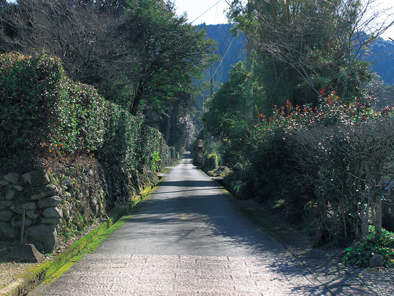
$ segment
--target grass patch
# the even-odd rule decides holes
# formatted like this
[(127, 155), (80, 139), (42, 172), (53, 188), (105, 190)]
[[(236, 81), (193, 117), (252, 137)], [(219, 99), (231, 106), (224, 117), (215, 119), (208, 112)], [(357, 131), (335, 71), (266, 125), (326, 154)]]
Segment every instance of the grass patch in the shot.
[(131, 218), (133, 215), (129, 215), (120, 219), (114, 224), (109, 228), (105, 230), (102, 234), (96, 236), (80, 253), (73, 257), (66, 263), (49, 277), (44, 280), (41, 285), (45, 287), (51, 284), (55, 281), (67, 271), (75, 264), (81, 260), (85, 255), (91, 253), (99, 247), (101, 243), (107, 239), (111, 234), (125, 224), (125, 220)]

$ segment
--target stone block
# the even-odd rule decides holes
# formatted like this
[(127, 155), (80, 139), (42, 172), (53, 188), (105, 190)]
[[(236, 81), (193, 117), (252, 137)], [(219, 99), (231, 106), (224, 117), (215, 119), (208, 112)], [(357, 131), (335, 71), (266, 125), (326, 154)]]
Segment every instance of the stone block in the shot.
[(39, 224), (41, 225), (34, 225), (27, 228), (25, 232), (25, 242), (34, 244), (38, 251), (44, 254), (53, 252), (55, 248), (57, 241), (57, 236), (56, 227), (51, 225)]
[(16, 205), (12, 205), (10, 208), (11, 210), (17, 214), (21, 215), (23, 213), (23, 209), (18, 205), (14, 204)]
[(60, 218), (49, 217), (45, 217), (41, 218), (41, 220), (42, 225), (43, 224), (50, 225), (57, 225), (61, 223), (61, 219)]
[(3, 222), (7, 222), (11, 221), (12, 217), (15, 215), (12, 211), (8, 210), (4, 210), (0, 211), (0, 221)]
[(46, 185), (48, 186), (32, 188), (30, 192), (30, 199), (33, 200), (40, 200), (49, 196), (54, 196), (56, 193), (56, 187), (53, 185)]
[(20, 235), (20, 230), (11, 226), (11, 224), (6, 222), (0, 222), (0, 239), (6, 241), (11, 241), (17, 239)]
[[(21, 228), (22, 224), (22, 217), (19, 215), (15, 216), (11, 219), (11, 225), (16, 228)], [(29, 218), (25, 218), (25, 227), (32, 225), (33, 221)]]
[(3, 177), (5, 180), (12, 184), (17, 184), (19, 180), (20, 176), (20, 174), (19, 173), (15, 173), (11, 172), (4, 176)]
[(0, 187), (4, 186), (9, 185), (9, 182), (5, 180), (0, 180)]
[(54, 207), (48, 207), (43, 210), (42, 215), (47, 218), (62, 218), (62, 214), (60, 210), (58, 208)]
[(16, 185), (12, 187), (16, 190), (16, 191), (21, 192), (24, 190), (24, 187), (20, 185)]
[(384, 263), (384, 261), (383, 256), (379, 254), (377, 254), (373, 255), (373, 256), (369, 262), (369, 266), (372, 267), (378, 267), (386, 265)]
[(61, 202), (61, 198), (58, 196), (52, 196), (38, 201), (38, 207), (41, 208), (54, 207), (60, 204)]
[(8, 201), (3, 200), (5, 201), (0, 201), (0, 205), (4, 206), (5, 207), (9, 207), (13, 205), (13, 202), (11, 201), (6, 200)]
[(22, 210), (23, 209), (28, 210), (33, 210), (37, 209), (37, 206), (35, 202), (28, 202), (21, 205)]
[(38, 218), (39, 214), (40, 213), (36, 210), (27, 210), (26, 212), (26, 216), (29, 218), (34, 220), (34, 219)]
[(13, 198), (17, 195), (15, 194), (18, 192), (13, 189), (8, 189), (6, 193), (6, 197), (5, 195), (6, 200), (10, 200), (15, 199)]
[(45, 256), (38, 251), (33, 244), (27, 244), (23, 245), (19, 245), (15, 247), (12, 251), (4, 256), (4, 260), (8, 261), (12, 260), (13, 261), (19, 262), (34, 263), (39, 263), (45, 259)]
[(41, 187), (49, 184), (50, 182), (50, 180), (47, 174), (41, 170), (37, 170), (35, 171), (29, 172), (25, 174), (22, 175), (22, 178), (25, 184), (29, 184), (33, 186), (34, 187)]

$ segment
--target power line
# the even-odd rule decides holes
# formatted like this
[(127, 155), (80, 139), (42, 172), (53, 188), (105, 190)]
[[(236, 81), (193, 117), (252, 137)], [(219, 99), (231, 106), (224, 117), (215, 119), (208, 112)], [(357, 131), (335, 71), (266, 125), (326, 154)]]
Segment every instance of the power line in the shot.
[(211, 81), (218, 70), (224, 59), (227, 54), (230, 47), (231, 47), (233, 40), (234, 42), (235, 37), (233, 37), (230, 43), (227, 48), (225, 53), (222, 58), (214, 73), (212, 75), (210, 79), (209, 79), (207, 83), (209, 83)]
[(237, 49), (235, 53), (228, 64), (227, 65), (227, 66), (223, 72), (226, 73), (228, 71), (230, 66), (231, 66), (231, 64), (239, 54), (239, 50), (240, 50), (246, 38), (246, 36), (244, 36), (244, 37), (240, 43), (240, 44)]
[(223, 52), (222, 51), (222, 49), (224, 45), (227, 38), (228, 32), (229, 34), (230, 26), (229, 24), (227, 27), (227, 30), (224, 38), (221, 44), (221, 46), (219, 50), (219, 53)]
[(223, 0), (220, 0), (217, 2), (211, 7), (199, 16), (194, 20), (191, 22), (193, 23), (209, 11)]

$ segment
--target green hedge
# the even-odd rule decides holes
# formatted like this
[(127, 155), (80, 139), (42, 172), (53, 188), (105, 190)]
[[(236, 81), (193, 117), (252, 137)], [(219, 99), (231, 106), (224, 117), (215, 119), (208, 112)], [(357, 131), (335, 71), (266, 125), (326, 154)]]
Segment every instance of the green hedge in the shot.
[(48, 56), (44, 56), (35, 58), (27, 57), (17, 54), (5, 54), (0, 56), (0, 103), (1, 107), (0, 120), (0, 156), (5, 157), (14, 153), (35, 149), (39, 144), (47, 142), (49, 139), (48, 130), (56, 119), (55, 108), (55, 102), (59, 96), (60, 90), (59, 84), (61, 79), (64, 74), (59, 61), (56, 57)]
[(12, 155), (30, 155), (41, 148), (60, 154), (82, 151), (96, 150), (103, 142), (103, 119), (105, 115), (105, 106), (104, 101), (93, 87), (73, 82), (65, 76), (60, 60), (56, 57), (51, 55), (38, 55), (34, 57), (26, 56), (14, 53), (0, 55), (0, 102), (2, 111), (0, 115), (0, 157), (6, 158)]
[(141, 168), (145, 166), (145, 168), (153, 171), (157, 171), (161, 170), (167, 161), (168, 155), (168, 149), (165, 143), (165, 141), (161, 134), (158, 130), (148, 126), (144, 125), (142, 127), (140, 135), (141, 135), (140, 143), (138, 151), (139, 167)]
[(130, 166), (134, 169), (136, 169), (136, 159), (137, 155), (136, 152), (139, 142), (139, 134), (142, 123), (142, 118), (133, 116), (128, 112), (118, 105), (110, 102), (106, 102), (107, 106), (107, 115), (105, 119), (105, 124), (106, 128), (105, 133), (104, 142), (98, 151), (98, 156), (100, 160), (112, 165), (123, 166)]
[(155, 171), (164, 165), (167, 159), (167, 149), (161, 134), (156, 130), (142, 124), (143, 118), (133, 116), (121, 107), (102, 98), (92, 86), (76, 83), (65, 76), (60, 59), (55, 56), (43, 54), (34, 56), (24, 56), (16, 53), (0, 54), (0, 104), (1, 108), (0, 119), (0, 159), (6, 160), (16, 156), (23, 159), (28, 158), (40, 151), (66, 156), (78, 153), (95, 153), (100, 160), (116, 165), (128, 167), (134, 169), (147, 169)]

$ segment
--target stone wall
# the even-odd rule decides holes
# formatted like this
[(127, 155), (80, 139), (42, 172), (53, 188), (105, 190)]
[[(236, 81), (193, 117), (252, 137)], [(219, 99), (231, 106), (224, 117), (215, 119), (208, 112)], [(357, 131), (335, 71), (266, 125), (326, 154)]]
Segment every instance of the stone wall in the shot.
[(25, 218), (24, 222), (23, 243), (33, 244), (42, 253), (52, 253), (58, 246), (62, 247), (75, 238), (83, 234), (93, 225), (108, 217), (113, 209), (120, 208), (137, 196), (146, 188), (155, 184), (159, 180), (154, 171), (148, 170), (137, 170), (100, 162), (92, 155), (64, 158), (52, 157), (43, 157), (35, 160), (34, 165), (26, 165), (31, 169), (15, 169), (15, 173), (3, 168), (0, 174), (0, 241), (4, 242), (7, 248), (11, 247), (13, 243), (20, 240), (22, 229), (23, 213)]
[(98, 222), (113, 210), (123, 206), (137, 196), (141, 191), (157, 182), (158, 178), (154, 172), (141, 172), (116, 166), (107, 167), (94, 158), (86, 156), (70, 160), (65, 160), (61, 162), (53, 160), (42, 163), (32, 171), (19, 173), (11, 172), (0, 175), (0, 240), (11, 241), (16, 241), (20, 240), (23, 210), (25, 213), (25, 229), (23, 239), (25, 243), (33, 243), (41, 253), (50, 253), (54, 251), (58, 241), (64, 242), (84, 233), (89, 227)]
[(34, 243), (38, 250), (45, 253), (52, 252), (56, 244), (57, 234), (57, 225), (61, 224), (63, 213), (61, 206), (62, 200), (58, 195), (58, 191), (55, 185), (51, 183), (50, 179), (44, 171), (39, 170), (21, 174), (12, 172), (0, 177), (0, 239), (9, 240), (14, 240), (19, 238), (21, 233), (23, 211), (25, 215), (24, 225), (25, 227), (24, 240), (29, 243)]

